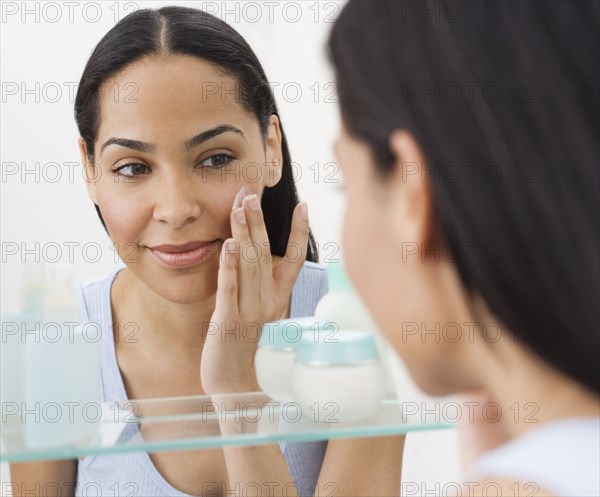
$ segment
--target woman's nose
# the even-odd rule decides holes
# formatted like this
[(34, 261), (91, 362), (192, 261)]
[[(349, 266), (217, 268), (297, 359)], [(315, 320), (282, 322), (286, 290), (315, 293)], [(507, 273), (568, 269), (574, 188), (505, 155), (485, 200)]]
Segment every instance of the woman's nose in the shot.
[(173, 172), (162, 177), (158, 189), (156, 201), (154, 209), (154, 219), (159, 222), (167, 223), (174, 228), (179, 228), (199, 217), (202, 211), (199, 198), (200, 196), (196, 187), (196, 183), (183, 172)]

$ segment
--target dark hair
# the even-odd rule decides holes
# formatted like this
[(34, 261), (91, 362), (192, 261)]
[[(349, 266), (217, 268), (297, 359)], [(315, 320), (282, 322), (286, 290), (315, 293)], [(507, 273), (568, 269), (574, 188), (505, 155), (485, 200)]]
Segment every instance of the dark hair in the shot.
[[(444, 2), (371, 1), (349, 0), (333, 29), (327, 47), (335, 69), (343, 120), (350, 134), (369, 145), (378, 173), (383, 179), (395, 167), (389, 141), (392, 130), (405, 129), (421, 144), (426, 160), (421, 177), (431, 185), (435, 214), (466, 290), (481, 295), (492, 313), (522, 342), (547, 362), (595, 392), (600, 392), (598, 353), (600, 346), (599, 321), (600, 250), (599, 159), (599, 4), (592, 1), (562, 2), (495, 2), (495, 12), (485, 12), (483, 2), (470, 14), (466, 2), (455, 2), (452, 13)], [(470, 251), (467, 243), (483, 249)]]
[[(271, 115), (279, 116), (277, 106), (270, 86), (259, 60), (242, 36), (233, 28), (216, 17), (200, 10), (182, 7), (164, 7), (157, 10), (143, 9), (129, 14), (114, 26), (102, 39), (95, 48), (87, 63), (80, 81), (75, 102), (75, 117), (81, 136), (85, 142), (90, 160), (94, 158), (94, 145), (99, 125), (99, 96), (102, 84), (111, 76), (133, 62), (150, 55), (173, 54), (191, 55), (215, 64), (238, 80), (241, 101), (245, 108), (256, 116), (265, 137)], [(265, 189), (262, 198), (262, 206), (272, 253), (284, 257), (291, 227), (292, 213), (298, 202), (298, 196), (294, 180), (289, 149), (282, 124), (280, 124), (282, 136), (282, 178), (275, 186)], [(318, 251), (313, 235), (310, 231), (306, 259), (318, 263)], [(96, 204), (96, 210), (104, 227), (108, 232), (99, 208)]]

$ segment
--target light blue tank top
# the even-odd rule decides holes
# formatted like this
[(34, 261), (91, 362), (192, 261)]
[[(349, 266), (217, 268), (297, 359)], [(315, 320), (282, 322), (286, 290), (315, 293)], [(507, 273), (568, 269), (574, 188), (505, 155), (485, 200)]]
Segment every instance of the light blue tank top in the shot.
[[(468, 480), (474, 481), (503, 479), (512, 482), (529, 483), (528, 495), (538, 494), (537, 487), (558, 496), (595, 497), (600, 496), (600, 417), (575, 417), (545, 423), (530, 430), (510, 441), (482, 454), (468, 471)], [(495, 494), (493, 488), (489, 495)]]
[[(78, 462), (76, 496), (114, 496), (159, 497), (163, 496), (192, 497), (170, 485), (161, 475), (146, 452), (90, 456)], [(101, 371), (104, 403), (124, 402), (128, 400), (123, 380), (118, 367), (113, 336), (113, 323), (110, 296), (111, 286), (117, 274), (124, 267), (119, 267), (107, 276), (80, 283), (77, 288), (82, 319), (99, 325), (102, 331), (101, 360)], [(312, 496), (317, 482), (327, 446), (326, 441), (295, 443), (279, 443), (289, 470), (300, 496)], [(319, 300), (328, 290), (325, 266), (306, 261), (294, 286), (291, 297), (290, 318), (312, 316)]]

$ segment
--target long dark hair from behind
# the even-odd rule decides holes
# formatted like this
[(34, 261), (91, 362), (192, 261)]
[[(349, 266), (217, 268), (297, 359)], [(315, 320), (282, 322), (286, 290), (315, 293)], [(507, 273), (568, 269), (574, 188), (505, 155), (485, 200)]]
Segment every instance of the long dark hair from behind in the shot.
[[(94, 146), (99, 126), (99, 97), (102, 85), (107, 79), (133, 62), (150, 55), (173, 54), (190, 55), (215, 64), (237, 80), (240, 99), (245, 108), (257, 117), (265, 138), (270, 116), (279, 114), (271, 88), (259, 60), (242, 36), (233, 28), (216, 17), (198, 9), (172, 6), (156, 10), (144, 9), (129, 14), (113, 27), (96, 46), (85, 67), (79, 85), (75, 101), (75, 117), (80, 134), (86, 144), (88, 156), (93, 164)], [(298, 202), (298, 196), (293, 174), (291, 158), (286, 136), (280, 119), (282, 139), (282, 178), (275, 186), (265, 189), (262, 198), (262, 207), (272, 253), (284, 257), (290, 231), (293, 211)], [(318, 262), (318, 249), (311, 231), (305, 260)], [(107, 233), (107, 229), (98, 205), (94, 206)]]
[(335, 69), (343, 121), (350, 134), (368, 145), (382, 179), (396, 166), (388, 141), (393, 130), (404, 129), (411, 133), (422, 147), (426, 160), (424, 179), (430, 183), (435, 214), (465, 288), (482, 296), (493, 315), (523, 344), (548, 363), (596, 393), (600, 392), (598, 353), (600, 349), (600, 260), (599, 46), (600, 4), (593, 1), (561, 2), (494, 2), (495, 8), (485, 13), (486, 2), (454, 2), (451, 12), (445, 2), (350, 0), (342, 11), (330, 35), (328, 50)]

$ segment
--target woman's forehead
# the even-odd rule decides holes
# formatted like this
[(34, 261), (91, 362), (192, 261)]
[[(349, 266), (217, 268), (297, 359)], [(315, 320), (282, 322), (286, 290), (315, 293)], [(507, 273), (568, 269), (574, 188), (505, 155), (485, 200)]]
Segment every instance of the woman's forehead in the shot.
[(250, 135), (254, 127), (258, 126), (257, 119), (242, 105), (239, 85), (235, 78), (226, 74), (213, 64), (191, 56), (171, 56), (160, 58), (149, 58), (133, 63), (107, 81), (103, 86), (100, 97), (100, 118), (99, 137), (109, 130), (129, 130), (154, 128), (168, 134), (190, 133), (192, 129), (206, 129), (226, 123), (241, 128)]

